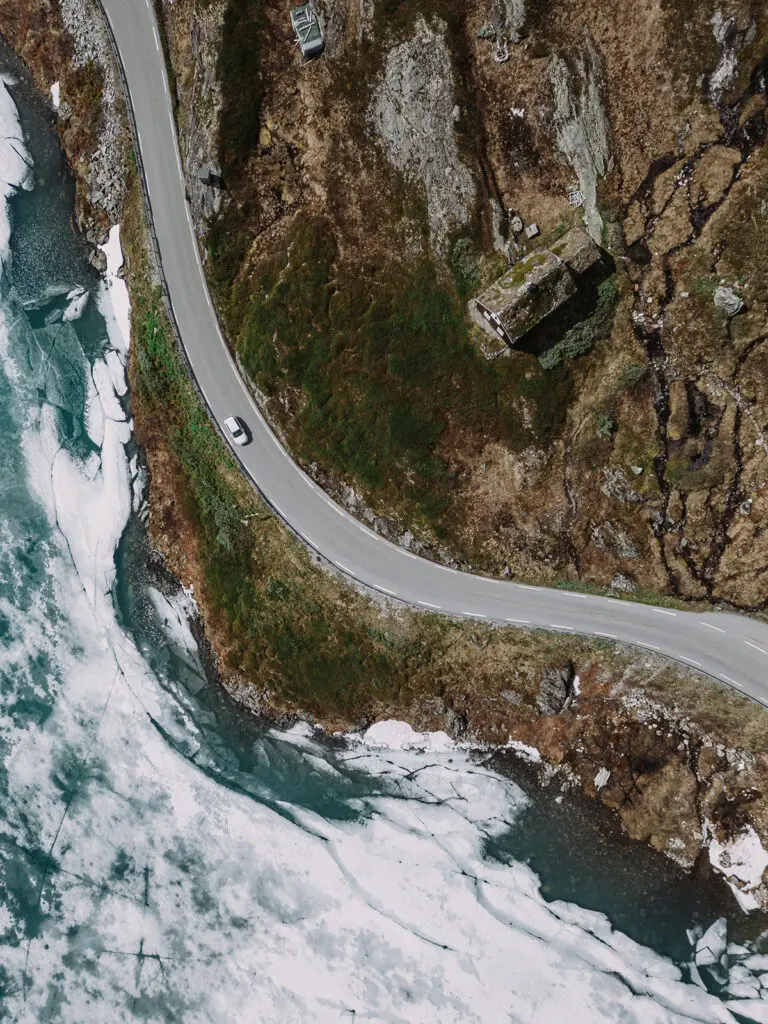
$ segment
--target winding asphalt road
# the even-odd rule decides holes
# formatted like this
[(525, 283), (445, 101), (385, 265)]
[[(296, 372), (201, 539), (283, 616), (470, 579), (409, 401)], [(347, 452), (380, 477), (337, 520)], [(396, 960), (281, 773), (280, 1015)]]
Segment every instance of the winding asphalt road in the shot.
[(441, 567), (388, 543), (345, 512), (296, 466), (264, 420), (243, 383), (226, 347), (211, 302), (186, 201), (171, 103), (152, 0), (101, 0), (118, 46), (130, 92), (156, 235), (175, 317), (187, 356), (213, 416), (221, 425), (227, 415), (240, 414), (253, 430), (253, 443), (234, 452), (271, 506), (308, 544), (345, 573), (384, 594), (422, 608), (489, 621), (595, 635), (644, 647), (700, 669), (768, 706), (768, 626), (742, 616), (719, 613), (694, 613), (489, 579)]

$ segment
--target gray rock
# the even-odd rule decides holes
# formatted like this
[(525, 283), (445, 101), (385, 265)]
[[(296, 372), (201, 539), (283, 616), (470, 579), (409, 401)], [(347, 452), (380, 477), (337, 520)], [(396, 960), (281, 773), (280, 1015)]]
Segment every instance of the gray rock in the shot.
[(476, 192), (472, 176), (460, 157), (454, 131), (454, 88), (451, 58), (445, 38), (443, 23), (436, 20), (429, 24), (421, 17), (410, 40), (392, 48), (386, 56), (383, 79), (376, 88), (368, 113), (369, 124), (382, 143), (391, 163), (409, 178), (422, 184), (426, 193), (428, 216), (433, 243), (441, 250), (451, 231), (468, 223)]
[(597, 547), (603, 550), (612, 549), (621, 558), (631, 559), (638, 557), (638, 551), (628, 534), (624, 530), (607, 521), (592, 527), (592, 538)]
[(522, 696), (516, 691), (508, 689), (500, 691), (500, 697), (518, 707), (522, 705), (523, 701)]
[(606, 496), (620, 503), (642, 503), (643, 496), (633, 489), (624, 471), (619, 467), (605, 467), (603, 471), (603, 482), (600, 489)]
[(65, 122), (69, 121), (73, 113), (71, 105), (66, 101), (62, 101), (58, 109), (58, 117), (61, 121)]
[(107, 269), (107, 259), (105, 253), (99, 249), (93, 249), (89, 255), (88, 261), (93, 268), (99, 273), (104, 274)]
[(611, 581), (611, 589), (623, 593), (633, 593), (635, 589), (635, 585), (631, 579), (625, 575), (621, 574), (617, 574)]
[(603, 100), (604, 80), (602, 61), (589, 34), (585, 32), (582, 55), (569, 65), (563, 57), (553, 56), (549, 66), (549, 75), (555, 102), (554, 124), (558, 147), (576, 173), (583, 199), (585, 228), (596, 243), (601, 242), (603, 223), (597, 204), (597, 179), (610, 170), (610, 125)]
[(501, 33), (512, 43), (518, 43), (522, 40), (526, 17), (525, 0), (497, 0), (494, 21), (498, 26)]
[(536, 699), (536, 704), (541, 714), (552, 715), (561, 713), (569, 705), (573, 692), (573, 681), (574, 675), (573, 668), (570, 666), (562, 669), (547, 669), (543, 674)]
[(717, 309), (724, 313), (725, 316), (730, 318), (738, 314), (744, 307), (743, 300), (731, 287), (721, 286), (716, 289), (714, 296), (714, 303)]
[(445, 717), (447, 732), (455, 739), (460, 739), (466, 735), (468, 727), (468, 720), (465, 713), (448, 707)]
[[(104, 87), (98, 125), (98, 145), (89, 156), (89, 171), (90, 201), (95, 210), (102, 210), (111, 224), (119, 221), (127, 171), (126, 135), (118, 113), (117, 100), (120, 94), (119, 78), (103, 18), (92, 0), (60, 0), (59, 4), (62, 20), (72, 39), (73, 45), (72, 65), (77, 69), (93, 64), (104, 71)], [(59, 118), (67, 120), (73, 115), (69, 104), (61, 103), (58, 113)]]

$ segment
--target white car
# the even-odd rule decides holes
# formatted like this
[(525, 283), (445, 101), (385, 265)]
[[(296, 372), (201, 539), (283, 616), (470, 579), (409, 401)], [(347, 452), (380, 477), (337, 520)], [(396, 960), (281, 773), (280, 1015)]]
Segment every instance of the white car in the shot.
[(225, 419), (224, 424), (234, 444), (242, 446), (248, 444), (249, 440), (249, 436), (244, 423), (239, 417), (233, 416)]

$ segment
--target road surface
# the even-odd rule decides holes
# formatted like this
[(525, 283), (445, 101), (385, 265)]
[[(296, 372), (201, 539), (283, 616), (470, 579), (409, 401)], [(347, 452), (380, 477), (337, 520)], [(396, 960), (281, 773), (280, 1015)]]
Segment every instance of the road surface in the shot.
[(413, 555), (382, 539), (333, 502), (291, 459), (264, 420), (243, 383), (221, 335), (210, 298), (187, 205), (170, 96), (152, 0), (101, 0), (112, 29), (127, 78), (157, 239), (172, 306), (187, 356), (213, 417), (221, 425), (227, 415), (240, 415), (254, 432), (252, 444), (234, 453), (272, 507), (308, 544), (346, 574), (388, 596), (422, 608), (480, 620), (595, 635), (644, 647), (692, 666), (768, 705), (768, 626), (737, 614), (686, 612), (623, 601), (490, 579), (452, 570)]

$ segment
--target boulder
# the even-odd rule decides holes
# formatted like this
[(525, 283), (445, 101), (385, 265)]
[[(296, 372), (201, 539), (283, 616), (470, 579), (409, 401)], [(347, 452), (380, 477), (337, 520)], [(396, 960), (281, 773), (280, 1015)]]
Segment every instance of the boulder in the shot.
[(537, 706), (541, 714), (550, 715), (560, 714), (569, 705), (573, 692), (573, 681), (574, 675), (573, 666), (561, 669), (552, 668), (545, 670), (540, 683), (536, 701)]
[(729, 318), (734, 316), (740, 312), (744, 307), (744, 303), (742, 299), (731, 287), (721, 286), (716, 289), (714, 296), (714, 303), (717, 309), (724, 313), (725, 316)]

